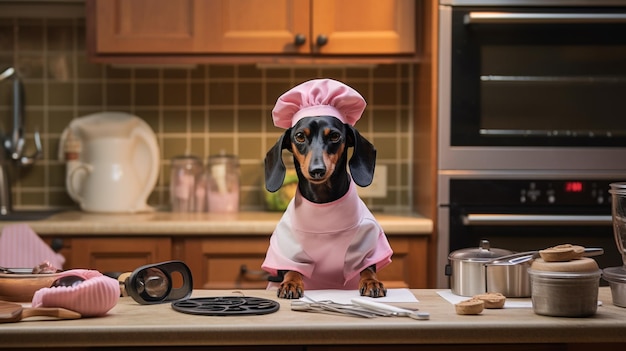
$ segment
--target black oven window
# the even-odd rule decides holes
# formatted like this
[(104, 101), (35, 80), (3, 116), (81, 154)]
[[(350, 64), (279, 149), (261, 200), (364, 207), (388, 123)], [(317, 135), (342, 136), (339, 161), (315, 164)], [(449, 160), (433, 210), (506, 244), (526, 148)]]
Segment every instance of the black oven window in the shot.
[(626, 146), (626, 35), (616, 35), (626, 32), (626, 23), (580, 23), (536, 24), (488, 23), (467, 24), (465, 18), (472, 10), (456, 10), (453, 15), (452, 100), (452, 144), (456, 146), (468, 145), (523, 146), (535, 145), (576, 146)]

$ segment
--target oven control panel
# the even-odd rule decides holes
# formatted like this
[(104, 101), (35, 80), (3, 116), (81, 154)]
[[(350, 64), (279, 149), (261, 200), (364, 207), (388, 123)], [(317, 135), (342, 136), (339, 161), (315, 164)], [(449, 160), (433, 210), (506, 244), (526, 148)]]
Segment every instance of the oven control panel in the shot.
[(611, 196), (608, 191), (611, 180), (567, 179), (552, 180), (540, 179), (536, 180), (470, 179), (452, 179), (450, 183), (450, 203), (466, 205), (487, 205), (491, 206), (498, 205), (533, 206), (537, 205), (548, 206), (587, 206), (610, 207)]

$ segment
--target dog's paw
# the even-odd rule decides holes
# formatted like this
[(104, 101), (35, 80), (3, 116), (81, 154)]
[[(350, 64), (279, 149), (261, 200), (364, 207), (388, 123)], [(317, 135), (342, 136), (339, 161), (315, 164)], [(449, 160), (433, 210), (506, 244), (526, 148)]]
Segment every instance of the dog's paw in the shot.
[(304, 296), (304, 284), (302, 275), (300, 273), (292, 271), (288, 271), (285, 275), (278, 289), (277, 293), (277, 297), (281, 298), (290, 299), (298, 299)]
[(280, 284), (280, 285), (277, 291), (277, 297), (287, 299), (298, 299), (304, 296), (304, 292), (302, 287), (297, 284), (293, 282), (284, 282)]
[(374, 279), (370, 279), (366, 280), (361, 280), (360, 285), (359, 291), (361, 296), (366, 296), (374, 298), (386, 296), (387, 290), (384, 286), (382, 282)]

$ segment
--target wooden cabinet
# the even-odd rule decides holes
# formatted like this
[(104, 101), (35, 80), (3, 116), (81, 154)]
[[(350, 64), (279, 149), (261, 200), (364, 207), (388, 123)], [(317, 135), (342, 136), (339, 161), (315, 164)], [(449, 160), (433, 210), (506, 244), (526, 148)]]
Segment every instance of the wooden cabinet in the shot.
[(261, 265), (264, 259), (269, 243), (269, 237), (249, 236), (214, 236), (202, 238), (187, 238), (176, 245), (180, 245), (181, 256), (185, 257), (185, 261), (190, 268), (194, 278), (194, 288), (205, 289), (252, 288), (264, 288), (268, 285), (267, 276), (261, 269)]
[[(54, 239), (63, 239), (63, 247), (60, 251), (66, 258), (65, 269), (76, 268), (96, 269), (104, 273), (128, 272), (147, 264), (163, 262), (175, 259), (185, 262), (191, 268), (195, 289), (265, 289), (268, 283), (268, 274), (260, 269), (269, 244), (269, 235), (226, 235), (215, 235), (185, 237), (171, 236), (112, 236), (94, 237), (88, 236), (48, 237), (44, 238), (49, 244)], [(428, 279), (428, 235), (388, 235), (388, 239), (394, 252), (392, 263), (377, 273), (387, 288), (426, 288)]]
[(415, 21), (416, 13), (414, 0), (285, 0), (268, 2), (264, 0), (87, 0), (88, 41), (92, 54), (301, 54), (379, 55), (410, 54), (415, 53)]
[[(184, 257), (194, 276), (194, 288), (203, 289), (264, 288), (268, 285), (267, 274), (261, 270), (261, 265), (264, 259), (269, 243), (269, 237), (249, 236), (235, 236), (230, 235), (200, 238), (188, 238), (176, 243), (179, 258)], [(392, 288), (408, 287), (413, 288), (425, 288), (427, 283), (427, 258), (428, 236), (388, 236), (394, 254), (391, 264), (379, 272), (379, 278), (383, 280), (387, 287)]]
[(82, 268), (95, 269), (103, 272), (126, 272), (131, 271), (143, 265), (171, 260), (172, 255), (171, 242), (170, 238), (164, 237), (148, 237), (144, 238), (130, 237), (85, 237), (75, 238), (64, 238), (65, 243), (62, 252), (66, 258), (65, 268)]

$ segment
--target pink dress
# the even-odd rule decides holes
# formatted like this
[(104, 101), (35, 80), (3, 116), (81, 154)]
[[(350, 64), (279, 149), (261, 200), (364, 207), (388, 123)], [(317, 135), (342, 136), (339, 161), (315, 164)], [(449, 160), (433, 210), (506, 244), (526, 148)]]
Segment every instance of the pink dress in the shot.
[[(361, 271), (370, 266), (375, 265), (378, 271), (391, 262), (392, 250), (382, 229), (369, 210), (357, 194), (356, 186), (352, 181), (348, 193), (341, 198), (331, 203), (319, 204), (308, 201), (297, 191), (287, 208), (270, 239), (270, 245), (262, 268), (273, 275), (277, 275), (279, 270), (297, 271), (304, 276), (304, 286), (306, 290), (329, 289), (343, 289), (348, 290), (357, 289)], [(269, 288), (277, 285), (270, 283)]]

